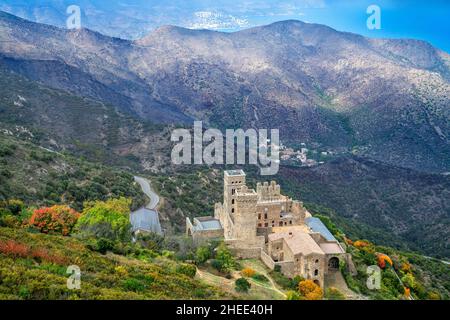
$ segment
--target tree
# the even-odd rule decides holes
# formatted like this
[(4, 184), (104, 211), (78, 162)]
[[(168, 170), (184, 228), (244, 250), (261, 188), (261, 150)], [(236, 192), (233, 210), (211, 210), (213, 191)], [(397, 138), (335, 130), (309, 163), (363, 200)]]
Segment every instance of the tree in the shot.
[(378, 266), (382, 269), (384, 269), (386, 266), (387, 263), (389, 268), (390, 267), (393, 266), (393, 263), (389, 256), (388, 256), (384, 254), (378, 254), (377, 258), (378, 262)]
[(129, 241), (131, 238), (131, 226), (129, 218), (130, 209), (125, 210), (126, 206), (130, 203), (128, 199), (122, 198), (118, 199), (113, 199), (105, 202), (101, 201), (97, 201), (93, 203), (89, 203), (83, 212), (76, 226), (76, 230), (84, 237), (104, 238), (113, 241)]
[(34, 211), (28, 223), (33, 226), (43, 233), (54, 233), (61, 234), (65, 236), (69, 235), (72, 231), (80, 216), (80, 214), (74, 210), (67, 206), (61, 205), (57, 205), (50, 207), (45, 207), (35, 210)]
[(5, 208), (9, 211), (14, 215), (18, 215), (21, 213), (25, 206), (22, 200), (12, 199), (7, 201), (6, 202)]
[(83, 207), (84, 208), (83, 213), (84, 213), (100, 205), (104, 208), (105, 208), (112, 211), (120, 213), (124, 215), (129, 215), (131, 206), (132, 200), (124, 197), (119, 197), (121, 198), (113, 199), (109, 199), (105, 201), (88, 201), (84, 202)]
[(231, 271), (235, 266), (236, 264), (233, 256), (227, 246), (223, 243), (222, 243), (218, 246), (216, 254), (216, 260), (218, 263), (220, 267), (220, 271), (227, 272)]
[(415, 281), (416, 283), (414, 276), (410, 273), (406, 273), (401, 279), (401, 280), (406, 287), (411, 289), (415, 288)]
[(195, 256), (195, 259), (198, 264), (204, 264), (207, 260), (211, 258), (211, 252), (209, 247), (207, 246), (201, 246), (197, 248)]
[(304, 299), (309, 300), (321, 300), (323, 296), (323, 292), (321, 288), (315, 283), (311, 280), (304, 280), (299, 283), (298, 288), (300, 294)]
[(235, 281), (235, 287), (236, 291), (241, 292), (248, 292), (248, 291), (251, 287), (251, 285), (249, 281), (247, 279), (243, 278), (240, 278)]
[(254, 276), (256, 273), (256, 271), (249, 267), (244, 268), (241, 272), (241, 274), (245, 277), (249, 277), (249, 278)]

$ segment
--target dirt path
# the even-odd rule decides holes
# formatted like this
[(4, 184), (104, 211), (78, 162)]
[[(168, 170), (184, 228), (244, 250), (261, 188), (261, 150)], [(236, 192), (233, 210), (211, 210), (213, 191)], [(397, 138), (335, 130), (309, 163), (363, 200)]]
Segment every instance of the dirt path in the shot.
[(236, 292), (235, 287), (235, 280), (242, 277), (239, 271), (232, 272), (232, 278), (228, 279), (211, 273), (207, 271), (198, 269), (196, 277), (207, 284), (212, 285), (218, 287), (222, 290), (236, 297), (244, 299), (257, 300), (281, 300), (286, 298), (286, 295), (275, 286), (272, 281), (268, 284), (264, 284), (253, 279), (248, 279), (251, 284), (251, 287), (248, 293), (240, 293)]
[(325, 281), (326, 287), (333, 287), (337, 289), (345, 295), (347, 300), (368, 300), (365, 296), (358, 294), (349, 289), (341, 272), (334, 272), (327, 275), (326, 274)]

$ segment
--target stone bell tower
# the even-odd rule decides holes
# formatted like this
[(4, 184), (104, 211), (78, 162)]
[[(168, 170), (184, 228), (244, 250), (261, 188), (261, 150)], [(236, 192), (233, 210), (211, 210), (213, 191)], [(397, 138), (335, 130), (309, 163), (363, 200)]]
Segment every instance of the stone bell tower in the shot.
[(236, 209), (236, 192), (244, 186), (246, 182), (246, 176), (243, 170), (229, 170), (224, 172), (224, 195), (223, 210), (230, 215), (234, 216)]
[(244, 186), (236, 192), (235, 203), (234, 226), (234, 230), (233, 235), (234, 239), (242, 240), (246, 240), (252, 242), (256, 239), (257, 233), (257, 221), (256, 206), (258, 198), (257, 193), (252, 189), (248, 189), (247, 186)]

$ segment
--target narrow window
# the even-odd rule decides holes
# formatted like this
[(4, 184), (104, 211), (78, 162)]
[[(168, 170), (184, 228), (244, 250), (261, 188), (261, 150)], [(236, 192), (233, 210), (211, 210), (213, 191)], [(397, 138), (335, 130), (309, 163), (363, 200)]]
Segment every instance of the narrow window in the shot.
[(319, 272), (317, 268), (314, 272), (314, 276), (318, 276)]

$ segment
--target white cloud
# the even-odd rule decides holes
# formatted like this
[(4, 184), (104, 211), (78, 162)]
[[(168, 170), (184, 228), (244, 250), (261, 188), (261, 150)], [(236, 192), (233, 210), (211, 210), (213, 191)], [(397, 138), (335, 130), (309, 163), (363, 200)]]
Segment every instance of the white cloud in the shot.
[(249, 26), (249, 23), (247, 19), (235, 17), (235, 16), (218, 12), (210, 11), (198, 11), (194, 13), (194, 18), (192, 22), (188, 24), (188, 28), (195, 29), (225, 30), (231, 30), (240, 29)]

